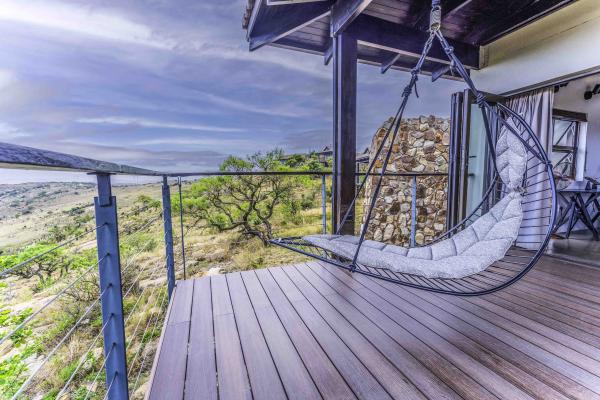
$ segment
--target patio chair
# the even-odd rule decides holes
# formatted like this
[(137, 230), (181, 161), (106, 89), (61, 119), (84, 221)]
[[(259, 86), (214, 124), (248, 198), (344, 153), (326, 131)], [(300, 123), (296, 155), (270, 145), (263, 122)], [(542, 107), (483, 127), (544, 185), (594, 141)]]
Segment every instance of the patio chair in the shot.
[[(392, 124), (377, 149), (351, 205), (341, 221), (340, 228), (348, 218), (367, 180), (377, 174), (377, 179), (362, 228), (359, 236), (335, 234), (331, 235), (314, 235), (273, 239), (272, 243), (348, 270), (408, 286), (435, 292), (466, 296), (481, 295), (503, 289), (522, 278), (537, 262), (547, 246), (555, 220), (556, 192), (551, 163), (536, 134), (521, 116), (503, 104), (488, 102), (483, 94), (478, 91), (465, 68), (440, 31), (441, 15), (439, 0), (432, 0), (429, 37), (402, 96), (401, 102)], [(366, 239), (365, 237), (399, 129), (406, 104), (414, 89), (427, 54), (436, 38), (445, 51), (450, 62), (450, 69), (460, 76), (474, 95), (483, 116), (488, 150), (493, 166), (491, 182), (480, 203), (467, 217), (431, 243), (422, 247), (407, 248)], [(375, 171), (374, 165), (381, 156), (383, 161), (380, 171)], [(387, 143), (387, 154), (382, 154)]]

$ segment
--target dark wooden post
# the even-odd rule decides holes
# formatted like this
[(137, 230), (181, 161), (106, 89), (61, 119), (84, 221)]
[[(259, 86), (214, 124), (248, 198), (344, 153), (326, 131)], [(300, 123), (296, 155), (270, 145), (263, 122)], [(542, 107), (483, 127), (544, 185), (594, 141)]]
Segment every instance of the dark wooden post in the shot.
[(173, 240), (171, 197), (169, 184), (166, 176), (163, 177), (162, 194), (163, 215), (164, 229), (164, 235), (166, 258), (167, 280), (169, 298), (170, 298), (175, 285), (174, 259)]
[(322, 216), (322, 233), (325, 234), (327, 233), (327, 218), (326, 211), (327, 213), (326, 206), (326, 176), (323, 174), (321, 177), (321, 194)]
[(97, 174), (98, 195), (95, 199), (95, 209), (96, 223), (99, 227), (96, 232), (99, 263), (99, 277), (102, 315), (104, 330), (104, 347), (106, 376), (107, 398), (121, 400), (129, 398), (128, 391), (127, 369), (121, 281), (121, 272), (116, 198), (112, 196), (110, 174)]
[(413, 174), (411, 185), (411, 214), (410, 237), (410, 247), (416, 247), (416, 239), (417, 217), (417, 176)]
[(461, 219), (461, 214), (459, 210), (459, 204), (462, 195), (460, 183), (461, 171), (461, 142), (463, 119), (463, 92), (457, 92), (452, 95), (451, 102), (451, 119), (448, 168), (448, 183), (447, 206), (447, 216), (446, 223), (447, 227), (452, 227), (458, 223)]
[(341, 220), (351, 204), (355, 194), (356, 150), (356, 115), (357, 93), (357, 40), (351, 33), (343, 32), (333, 38), (334, 65), (333, 69), (334, 131), (333, 143), (334, 147), (333, 158), (332, 195), (332, 217), (333, 233), (339, 228), (341, 234), (354, 234), (354, 210), (351, 211), (344, 225), (340, 227)]

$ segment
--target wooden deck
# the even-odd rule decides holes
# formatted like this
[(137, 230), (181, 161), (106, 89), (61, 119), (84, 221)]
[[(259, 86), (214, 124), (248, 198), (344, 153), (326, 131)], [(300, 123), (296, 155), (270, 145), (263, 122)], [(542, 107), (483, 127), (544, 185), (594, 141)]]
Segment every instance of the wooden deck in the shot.
[(360, 275), (352, 275), (321, 262), (231, 274), (178, 282), (155, 363), (147, 397), (154, 399), (387, 399), (600, 399), (600, 269), (568, 263), (546, 257), (525, 279), (505, 291), (479, 298), (457, 298), (409, 289)]

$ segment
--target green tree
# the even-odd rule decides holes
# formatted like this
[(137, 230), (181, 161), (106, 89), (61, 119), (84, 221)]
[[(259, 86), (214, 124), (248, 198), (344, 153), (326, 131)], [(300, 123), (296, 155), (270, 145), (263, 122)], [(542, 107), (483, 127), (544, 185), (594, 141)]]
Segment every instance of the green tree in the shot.
[[(60, 277), (64, 276), (72, 269), (77, 269), (82, 267), (91, 265), (95, 260), (95, 254), (93, 250), (86, 250), (74, 253), (66, 254), (63, 248), (47, 252), (57, 245), (54, 243), (40, 243), (27, 246), (14, 254), (4, 255), (0, 255), (0, 272), (15, 268), (6, 274), (26, 279), (38, 276), (40, 287), (44, 287), (50, 282), (53, 275), (58, 271)], [(47, 253), (21, 266), (17, 265), (46, 252)]]
[[(11, 270), (7, 275), (17, 276), (24, 279), (28, 279), (36, 276), (43, 287), (52, 276), (54, 272), (61, 270), (61, 275), (68, 272), (68, 264), (65, 259), (64, 253), (62, 249), (57, 249), (21, 266)], [(0, 256), (0, 271), (8, 270), (15, 267), (29, 259), (48, 251), (54, 247), (54, 244), (43, 244), (40, 243), (31, 245), (14, 254)]]
[(162, 215), (162, 204), (160, 200), (156, 200), (145, 194), (141, 194), (135, 200), (132, 208), (122, 213), (121, 217), (126, 223), (121, 225), (120, 228), (122, 234), (129, 234), (137, 232), (148, 224), (152, 220)]
[[(186, 216), (191, 216), (193, 220), (192, 226), (197, 226), (214, 229), (220, 232), (229, 231), (236, 231), (245, 236), (255, 235), (266, 245), (273, 236), (273, 228), (271, 220), (277, 207), (283, 204), (291, 202), (297, 195), (295, 188), (304, 183), (304, 178), (293, 176), (261, 175), (239, 175), (237, 176), (219, 176), (202, 179), (192, 184), (190, 188), (185, 190), (183, 205)], [(257, 153), (245, 159), (231, 156), (222, 163), (220, 170), (226, 172), (244, 173), (253, 172), (277, 172), (290, 171), (290, 167), (281, 161), (282, 151), (277, 149), (266, 153)], [(174, 201), (175, 208), (178, 208), (178, 201)]]

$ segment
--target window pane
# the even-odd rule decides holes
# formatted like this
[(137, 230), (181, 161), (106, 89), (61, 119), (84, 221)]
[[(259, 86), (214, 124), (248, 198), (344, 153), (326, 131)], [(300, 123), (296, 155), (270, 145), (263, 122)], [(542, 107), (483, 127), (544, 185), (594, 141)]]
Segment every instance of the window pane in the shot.
[(555, 119), (554, 122), (553, 145), (563, 147), (575, 147), (575, 138), (577, 130), (577, 122), (558, 119)]

